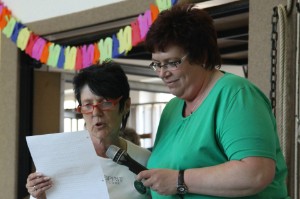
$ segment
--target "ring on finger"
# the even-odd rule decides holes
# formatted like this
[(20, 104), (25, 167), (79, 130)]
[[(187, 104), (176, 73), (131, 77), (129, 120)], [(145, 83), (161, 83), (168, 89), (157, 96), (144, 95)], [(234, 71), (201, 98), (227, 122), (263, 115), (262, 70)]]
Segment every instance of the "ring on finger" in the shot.
[(37, 189), (35, 185), (33, 187), (34, 191), (37, 191)]

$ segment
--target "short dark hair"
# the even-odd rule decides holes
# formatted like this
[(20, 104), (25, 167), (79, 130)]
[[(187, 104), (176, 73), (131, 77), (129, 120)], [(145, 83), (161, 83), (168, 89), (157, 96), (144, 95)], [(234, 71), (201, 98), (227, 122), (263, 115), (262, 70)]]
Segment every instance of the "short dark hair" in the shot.
[[(100, 65), (96, 64), (80, 70), (73, 79), (73, 84), (75, 96), (80, 106), (81, 104), (81, 91), (84, 86), (87, 85), (95, 95), (103, 97), (107, 99), (115, 99), (121, 96), (123, 97), (120, 101), (119, 111), (124, 110), (125, 102), (129, 97), (130, 88), (127, 77), (120, 65), (111, 61), (109, 62), (105, 62)], [(122, 125), (122, 129), (125, 128), (129, 113), (123, 118)]]
[(188, 59), (190, 63), (203, 64), (203, 67), (210, 70), (221, 65), (221, 59), (217, 42), (217, 36), (215, 28), (213, 24), (213, 20), (206, 11), (197, 8), (193, 8), (195, 4), (179, 3), (168, 9), (161, 12), (148, 30), (145, 40), (145, 46), (148, 51), (153, 53), (157, 50), (164, 52), (169, 45), (176, 45), (184, 49), (188, 54)]

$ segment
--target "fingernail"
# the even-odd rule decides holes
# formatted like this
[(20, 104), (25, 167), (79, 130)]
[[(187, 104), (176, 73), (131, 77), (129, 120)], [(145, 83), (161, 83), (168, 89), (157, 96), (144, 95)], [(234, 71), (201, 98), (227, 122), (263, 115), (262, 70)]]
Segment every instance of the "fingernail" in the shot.
[(42, 179), (46, 180), (50, 180), (50, 177), (45, 177)]

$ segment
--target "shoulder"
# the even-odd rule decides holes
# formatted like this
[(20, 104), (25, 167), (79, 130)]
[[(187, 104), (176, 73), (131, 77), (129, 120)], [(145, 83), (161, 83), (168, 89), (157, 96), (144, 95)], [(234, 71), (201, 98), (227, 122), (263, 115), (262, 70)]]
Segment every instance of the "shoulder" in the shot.
[(263, 92), (253, 83), (247, 79), (243, 77), (226, 72), (224, 72), (224, 74), (222, 78), (218, 81), (217, 88), (221, 89), (224, 92), (228, 92), (234, 94), (235, 94), (241, 91), (245, 94), (246, 93), (248, 93), (252, 95), (256, 93), (262, 96), (264, 96)]
[(222, 82), (222, 85), (227, 86), (243, 87), (244, 86), (254, 86), (254, 84), (252, 83), (247, 79), (243, 77), (230, 73), (222, 71), (224, 74), (222, 78), (220, 78), (219, 82)]

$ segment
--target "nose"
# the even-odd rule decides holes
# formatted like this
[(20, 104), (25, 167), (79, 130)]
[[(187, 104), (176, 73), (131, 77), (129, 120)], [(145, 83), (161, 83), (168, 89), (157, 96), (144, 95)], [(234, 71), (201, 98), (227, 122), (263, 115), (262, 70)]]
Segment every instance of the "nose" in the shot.
[(163, 78), (167, 75), (168, 75), (169, 71), (164, 67), (161, 67), (159, 71), (157, 71), (157, 73), (158, 77)]
[(93, 113), (92, 111), (93, 116), (98, 116), (103, 114), (103, 111), (98, 107), (100, 106), (97, 105), (93, 106)]

